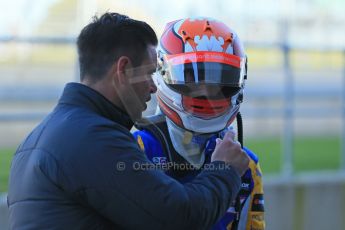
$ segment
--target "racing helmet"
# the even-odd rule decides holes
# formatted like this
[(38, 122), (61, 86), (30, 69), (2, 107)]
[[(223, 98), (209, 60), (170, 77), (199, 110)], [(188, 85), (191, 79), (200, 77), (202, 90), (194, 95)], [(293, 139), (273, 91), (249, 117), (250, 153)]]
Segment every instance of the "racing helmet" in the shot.
[[(160, 109), (166, 116), (169, 133), (175, 148), (188, 162), (200, 163), (204, 160), (199, 148), (206, 143), (207, 136), (219, 132), (229, 126), (235, 118), (239, 110), (242, 101), (247, 69), (247, 63), (243, 46), (237, 34), (224, 23), (211, 18), (201, 17), (177, 20), (167, 24), (160, 39), (158, 49), (158, 75), (156, 79), (158, 104)], [(199, 155), (194, 161), (186, 155), (191, 156)]]

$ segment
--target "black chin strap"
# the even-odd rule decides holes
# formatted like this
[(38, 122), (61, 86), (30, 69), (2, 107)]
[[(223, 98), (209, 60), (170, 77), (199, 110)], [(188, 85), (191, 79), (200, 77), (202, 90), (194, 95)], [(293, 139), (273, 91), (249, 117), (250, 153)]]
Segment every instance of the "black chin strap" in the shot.
[(240, 143), (242, 148), (244, 147), (243, 138), (243, 122), (242, 117), (240, 112), (238, 112), (236, 118), (237, 123), (238, 135), (238, 140)]
[[(236, 214), (234, 222), (233, 222), (231, 230), (237, 230), (238, 228), (240, 217), (242, 207), (241, 206), (240, 196), (238, 195), (236, 198), (235, 204), (235, 208)], [(240, 112), (238, 112), (236, 118), (237, 124), (237, 128), (238, 132), (237, 133), (238, 137), (238, 141), (240, 142), (242, 149), (243, 147), (243, 121)]]

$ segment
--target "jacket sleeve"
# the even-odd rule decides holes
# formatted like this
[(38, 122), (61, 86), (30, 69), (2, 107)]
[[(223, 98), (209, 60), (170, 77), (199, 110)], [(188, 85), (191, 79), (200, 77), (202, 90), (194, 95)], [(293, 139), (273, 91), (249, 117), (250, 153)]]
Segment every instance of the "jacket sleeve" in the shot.
[(74, 195), (78, 197), (81, 203), (89, 207), (121, 228), (132, 229), (208, 229), (223, 215), (238, 192), (240, 187), (240, 177), (231, 167), (223, 162), (213, 162), (190, 183), (182, 184), (166, 175), (163, 171), (156, 168), (139, 148), (132, 135), (117, 135), (98, 135), (93, 137), (92, 143), (97, 143), (90, 146), (91, 141), (83, 147), (83, 157), (70, 167), (66, 175), (73, 175), (74, 181), (69, 184), (77, 184), (72, 189)]

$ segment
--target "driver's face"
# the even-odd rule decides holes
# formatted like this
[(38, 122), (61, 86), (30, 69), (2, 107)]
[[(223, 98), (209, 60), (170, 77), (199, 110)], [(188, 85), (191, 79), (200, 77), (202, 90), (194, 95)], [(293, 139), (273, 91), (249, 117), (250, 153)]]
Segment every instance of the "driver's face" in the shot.
[(202, 84), (190, 84), (188, 85), (190, 92), (190, 96), (194, 98), (198, 98), (203, 97), (201, 98), (216, 99), (223, 99), (227, 96), (224, 94), (220, 85), (208, 85), (204, 84), (200, 83)]

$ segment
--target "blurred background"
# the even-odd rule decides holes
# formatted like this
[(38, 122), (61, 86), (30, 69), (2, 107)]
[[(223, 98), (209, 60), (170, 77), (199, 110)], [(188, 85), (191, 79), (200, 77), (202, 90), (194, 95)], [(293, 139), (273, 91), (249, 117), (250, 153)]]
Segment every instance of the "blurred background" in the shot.
[[(264, 178), (267, 229), (333, 229), (345, 229), (345, 46), (345, 0), (249, 0), (245, 1), (223, 0), (172, 1), (152, 0), (16, 0), (12, 1), (0, 0), (0, 229), (8, 229), (6, 197), (8, 177), (11, 159), (16, 148), (25, 136), (30, 132), (55, 105), (65, 84), (79, 79), (75, 40), (80, 31), (91, 19), (93, 15), (100, 15), (106, 11), (112, 11), (126, 14), (133, 18), (147, 21), (160, 36), (167, 22), (182, 18), (196, 16), (208, 16), (221, 20), (236, 30), (244, 43), (249, 60), (249, 69), (244, 100), (241, 110), (244, 121), (244, 130), (245, 144), (259, 155)], [(156, 105), (153, 99), (145, 115), (152, 114)]]

